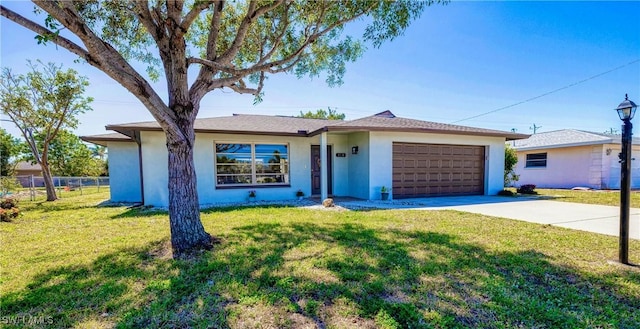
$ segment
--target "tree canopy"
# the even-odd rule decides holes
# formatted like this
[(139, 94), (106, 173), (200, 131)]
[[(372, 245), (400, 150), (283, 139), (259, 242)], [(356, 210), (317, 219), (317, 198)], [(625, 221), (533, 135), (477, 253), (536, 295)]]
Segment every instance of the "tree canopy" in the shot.
[[(36, 64), (29, 62), (30, 71), (25, 74), (15, 74), (8, 68), (3, 68), (0, 84), (0, 103), (3, 113), (7, 114), (21, 132), (27, 144), (35, 162), (42, 166), (43, 176), (47, 193), (47, 201), (53, 201), (57, 198), (52, 179), (48, 161), (51, 143), (62, 129), (68, 128), (72, 129), (77, 127), (78, 122), (77, 115), (90, 110), (89, 104), (93, 99), (83, 95), (88, 84), (86, 77), (80, 76), (74, 69), (62, 70), (61, 66), (52, 63), (44, 64), (40, 62)], [(39, 143), (36, 136), (40, 139)]]
[(519, 177), (515, 172), (514, 168), (518, 161), (517, 153), (516, 150), (507, 144), (505, 146), (505, 151), (504, 174), (504, 186), (508, 186), (512, 183), (518, 181)]
[[(242, 94), (252, 94), (256, 103), (262, 99), (264, 85), (269, 75), (287, 72), (299, 77), (324, 75), (328, 85), (339, 85), (346, 70), (346, 64), (361, 56), (367, 42), (376, 47), (400, 35), (431, 1), (402, 0), (398, 1), (375, 0), (296, 1), (274, 0), (248, 1), (129, 1), (113, 0), (67, 1), (33, 0), (39, 9), (47, 15), (38, 23), (7, 8), (4, 4), (0, 5), (2, 16), (37, 33), (37, 42), (51, 42), (72, 52), (116, 81), (138, 98), (151, 113), (165, 133), (167, 143), (169, 210), (173, 254), (180, 255), (188, 250), (211, 247), (211, 236), (204, 231), (200, 218), (193, 150), (195, 140), (194, 123), (203, 97), (213, 90), (226, 88)], [(365, 23), (362, 37), (344, 35), (344, 25), (360, 19)], [(166, 102), (148, 81), (162, 78), (166, 86)], [(146, 73), (137, 72), (138, 63), (146, 64)]]
[[(49, 152), (48, 161), (52, 175), (57, 176), (82, 177), (92, 177), (104, 175), (106, 170), (105, 161), (98, 157), (94, 156), (93, 151), (86, 145), (81, 140), (78, 136), (66, 130), (60, 130), (56, 136), (49, 142)], [(43, 149), (45, 135), (39, 134), (34, 136), (39, 149)], [(26, 160), (35, 161), (31, 152), (26, 155)]]
[(20, 140), (7, 133), (5, 129), (0, 128), (0, 176), (10, 176), (12, 173), (12, 160), (20, 154)]
[(339, 120), (344, 120), (346, 116), (344, 113), (339, 113), (335, 110), (334, 110), (329, 107), (326, 111), (322, 109), (319, 109), (314, 112), (310, 111), (305, 112), (304, 114), (301, 110), (299, 117), (306, 118), (318, 119)]

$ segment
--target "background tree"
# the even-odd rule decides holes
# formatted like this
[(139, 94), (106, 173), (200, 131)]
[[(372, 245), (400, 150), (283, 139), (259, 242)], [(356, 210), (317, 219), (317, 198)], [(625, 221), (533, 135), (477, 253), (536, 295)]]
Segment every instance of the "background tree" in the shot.
[[(88, 83), (86, 78), (78, 75), (75, 70), (62, 71), (60, 66), (50, 63), (39, 68), (37, 64), (29, 63), (31, 71), (24, 75), (14, 75), (8, 67), (3, 69), (0, 86), (0, 101), (3, 113), (7, 114), (21, 132), (27, 144), (35, 162), (41, 165), (47, 196), (47, 201), (55, 201), (57, 197), (49, 163), (50, 144), (62, 128), (76, 128), (78, 123), (76, 116), (90, 109), (89, 104), (93, 99), (82, 96)], [(42, 140), (37, 142), (36, 136)]]
[(0, 127), (0, 176), (11, 176), (13, 173), (12, 159), (16, 157), (20, 154), (20, 140), (14, 137), (10, 134), (6, 132), (7, 131)]
[(516, 150), (507, 144), (505, 146), (505, 154), (504, 177), (504, 186), (506, 187), (519, 180), (519, 175), (515, 174), (514, 168), (518, 161), (517, 154)]
[[(343, 1), (188, 1), (123, 1), (117, 0), (73, 1), (53, 1), (33, 0), (35, 4), (48, 15), (41, 25), (0, 5), (1, 15), (39, 34), (38, 42), (50, 41), (74, 53), (118, 82), (142, 102), (165, 132), (168, 157), (169, 218), (174, 257), (192, 249), (211, 247), (211, 236), (204, 231), (200, 218), (193, 154), (195, 135), (193, 127), (203, 97), (213, 90), (227, 88), (239, 93), (253, 95), (256, 102), (261, 100), (264, 83), (268, 75), (289, 71), (298, 77), (307, 76), (315, 77), (324, 72), (329, 86), (341, 84), (347, 62), (355, 61), (364, 51), (363, 42), (370, 42), (376, 47), (400, 34), (432, 1), (387, 1), (383, 0)], [(148, 78), (155, 79), (163, 75), (167, 94), (166, 103), (144, 76), (129, 62), (146, 62)], [(345, 23), (368, 17), (362, 40), (343, 34)]]
[[(86, 145), (82, 141), (78, 136), (66, 130), (61, 129), (58, 133), (49, 143), (48, 147), (49, 151), (48, 160), (52, 176), (82, 177), (86, 176), (93, 177), (100, 176), (105, 173), (105, 161), (99, 158), (94, 156), (92, 150)], [(46, 136), (41, 133), (34, 136), (37, 144), (38, 149), (43, 149)], [(34, 162), (35, 160), (32, 153), (28, 153), (26, 160)]]
[(346, 116), (344, 113), (337, 113), (337, 111), (332, 109), (329, 106), (327, 111), (326, 111), (322, 109), (319, 109), (314, 112), (309, 111), (305, 113), (301, 111), (299, 116), (297, 117), (308, 118), (317, 119), (340, 120), (344, 120)]
[(101, 160), (105, 160), (105, 157), (107, 153), (107, 147), (100, 145), (94, 145), (91, 147), (90, 148), (93, 156)]

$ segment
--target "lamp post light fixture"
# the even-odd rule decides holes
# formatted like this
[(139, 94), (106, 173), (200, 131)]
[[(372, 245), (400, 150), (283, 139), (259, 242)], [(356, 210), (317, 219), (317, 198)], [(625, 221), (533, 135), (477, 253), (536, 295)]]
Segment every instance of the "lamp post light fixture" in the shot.
[(619, 247), (619, 262), (623, 264), (630, 264), (628, 258), (629, 236), (630, 191), (631, 162), (632, 140), (632, 125), (631, 120), (634, 116), (637, 105), (632, 101), (628, 99), (628, 95), (625, 95), (625, 99), (616, 109), (620, 118), (623, 122), (622, 128), (621, 149), (620, 159), (621, 167), (620, 198), (620, 224)]

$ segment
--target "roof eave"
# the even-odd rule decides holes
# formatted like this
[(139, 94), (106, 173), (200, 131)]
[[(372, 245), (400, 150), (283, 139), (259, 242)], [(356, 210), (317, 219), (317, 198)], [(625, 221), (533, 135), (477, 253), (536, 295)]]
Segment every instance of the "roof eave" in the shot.
[(509, 141), (529, 138), (531, 135), (513, 133), (487, 132), (460, 131), (452, 130), (433, 129), (421, 128), (402, 128), (380, 127), (356, 126), (329, 126), (319, 129), (309, 134), (311, 137), (325, 131), (329, 132), (333, 131), (338, 132), (351, 131), (355, 132), (368, 131), (399, 132), (428, 133), (463, 135), (479, 136), (502, 137)]
[[(307, 137), (310, 135), (306, 133), (281, 132), (267, 131), (232, 130), (208, 129), (196, 128), (193, 130), (197, 133), (231, 134), (254, 135), (279, 136), (298, 137)], [(115, 131), (127, 136), (134, 138), (135, 132), (144, 131), (164, 131), (159, 127), (122, 126), (118, 125), (108, 125), (105, 129)]]
[(84, 141), (90, 143), (98, 145), (105, 146), (106, 147), (108, 142), (133, 142), (135, 141), (131, 139), (113, 138), (103, 137), (81, 136), (79, 138)]

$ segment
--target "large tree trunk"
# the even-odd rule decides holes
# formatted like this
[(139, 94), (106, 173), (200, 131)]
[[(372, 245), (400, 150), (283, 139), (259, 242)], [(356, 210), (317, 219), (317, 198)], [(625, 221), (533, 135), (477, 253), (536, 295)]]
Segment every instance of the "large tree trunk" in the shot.
[(42, 172), (47, 196), (47, 201), (54, 201), (58, 199), (57, 196), (54, 183), (52, 177), (49, 165), (45, 162), (41, 162), (40, 164), (42, 168)]
[[(197, 190), (197, 183), (193, 157), (195, 134), (192, 123), (185, 120), (178, 124), (183, 135), (179, 136), (176, 132), (167, 131), (168, 166), (169, 214), (172, 246), (174, 257), (179, 257), (191, 251), (212, 248), (212, 237), (205, 231), (200, 219), (199, 200)], [(182, 136), (187, 136), (186, 141)]]

